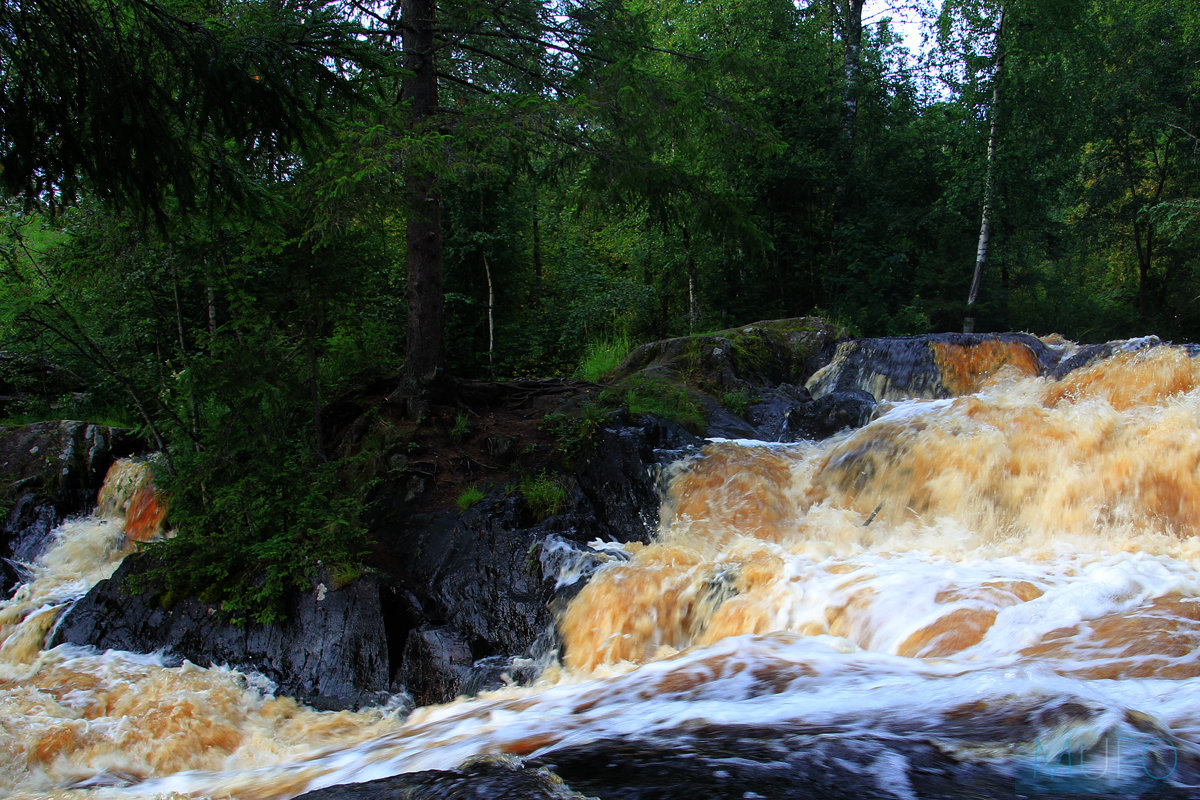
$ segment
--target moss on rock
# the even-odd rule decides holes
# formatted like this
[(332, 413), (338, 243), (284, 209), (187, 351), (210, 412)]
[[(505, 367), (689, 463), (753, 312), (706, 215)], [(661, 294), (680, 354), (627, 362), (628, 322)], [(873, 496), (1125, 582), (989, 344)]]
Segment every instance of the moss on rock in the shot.
[(680, 423), (697, 433), (715, 413), (722, 412), (741, 417), (764, 389), (783, 384), (802, 384), (817, 369), (817, 358), (826, 347), (846, 335), (845, 330), (816, 317), (761, 321), (730, 329), (640, 344), (608, 377), (616, 392), (609, 399), (623, 400), (633, 413), (654, 413)]

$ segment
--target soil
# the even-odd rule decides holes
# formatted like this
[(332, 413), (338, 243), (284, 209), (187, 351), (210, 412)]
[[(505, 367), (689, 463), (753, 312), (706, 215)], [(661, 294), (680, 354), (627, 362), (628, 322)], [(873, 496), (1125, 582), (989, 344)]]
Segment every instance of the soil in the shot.
[(453, 508), (463, 491), (473, 486), (485, 492), (494, 487), (518, 484), (524, 476), (564, 472), (568, 468), (554, 435), (543, 428), (547, 414), (571, 413), (584, 405), (598, 403), (603, 386), (574, 380), (521, 380), (504, 382), (452, 381), (434, 396), (423, 398), (419, 414), (412, 414), (412, 402), (396, 395), (397, 379), (377, 378), (326, 408), (324, 421), (338, 456), (371, 451), (382, 469), (393, 476), (409, 477), (411, 499), (405, 511), (419, 513)]

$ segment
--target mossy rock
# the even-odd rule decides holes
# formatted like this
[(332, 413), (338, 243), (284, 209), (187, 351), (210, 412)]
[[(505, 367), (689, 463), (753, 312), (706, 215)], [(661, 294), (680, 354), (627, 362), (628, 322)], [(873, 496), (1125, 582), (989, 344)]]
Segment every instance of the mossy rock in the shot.
[(652, 342), (636, 347), (608, 378), (619, 399), (623, 397), (634, 412), (633, 403), (639, 399), (661, 397), (663, 410), (641, 409), (679, 422), (695, 432), (702, 429), (715, 413), (729, 413), (741, 417), (763, 390), (783, 384), (802, 384), (815, 372), (819, 355), (829, 345), (846, 335), (846, 331), (815, 316), (758, 322), (724, 330)]

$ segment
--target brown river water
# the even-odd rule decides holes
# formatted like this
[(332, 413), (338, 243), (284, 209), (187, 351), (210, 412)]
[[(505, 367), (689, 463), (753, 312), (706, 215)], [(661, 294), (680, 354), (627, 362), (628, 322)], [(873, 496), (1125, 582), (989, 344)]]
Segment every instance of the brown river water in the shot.
[[(67, 523), (13, 598), (0, 604), (0, 796), (19, 798), (289, 798), (314, 788), (427, 769), (449, 769), (485, 753), (535, 758), (559, 748), (716, 726), (835, 726), (841, 731), (908, 731), (955, 749), (960, 759), (1007, 765), (1017, 782), (1022, 764), (1070, 770), (1073, 752), (1098, 780), (1118, 782), (1132, 775), (1188, 794), (1200, 757), (1200, 365), (1179, 349), (1163, 348), (1117, 355), (1058, 381), (1002, 369), (954, 400), (901, 399), (883, 403), (868, 426), (815, 443), (710, 442), (699, 456), (673, 467), (659, 538), (651, 544), (610, 547), (611, 560), (572, 602), (560, 622), (564, 657), (535, 683), (414, 711), (318, 712), (271, 692), (263, 679), (218, 667), (166, 667), (158, 657), (69, 646), (41, 649), (59, 613), (128, 554), (122, 520), (110, 512)], [(871, 779), (906, 796), (896, 756), (875, 762)]]

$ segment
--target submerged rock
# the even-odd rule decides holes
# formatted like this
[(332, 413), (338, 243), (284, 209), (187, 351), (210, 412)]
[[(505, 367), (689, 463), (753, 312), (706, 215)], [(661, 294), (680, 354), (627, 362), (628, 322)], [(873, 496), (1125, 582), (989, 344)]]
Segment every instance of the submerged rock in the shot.
[(368, 782), (335, 786), (302, 794), (298, 800), (475, 800), (479, 798), (492, 798), (508, 800), (566, 800), (585, 797), (574, 792), (549, 770), (523, 768), (517, 763), (506, 763), (493, 759), (484, 759), (455, 770), (427, 771), (408, 773)]

